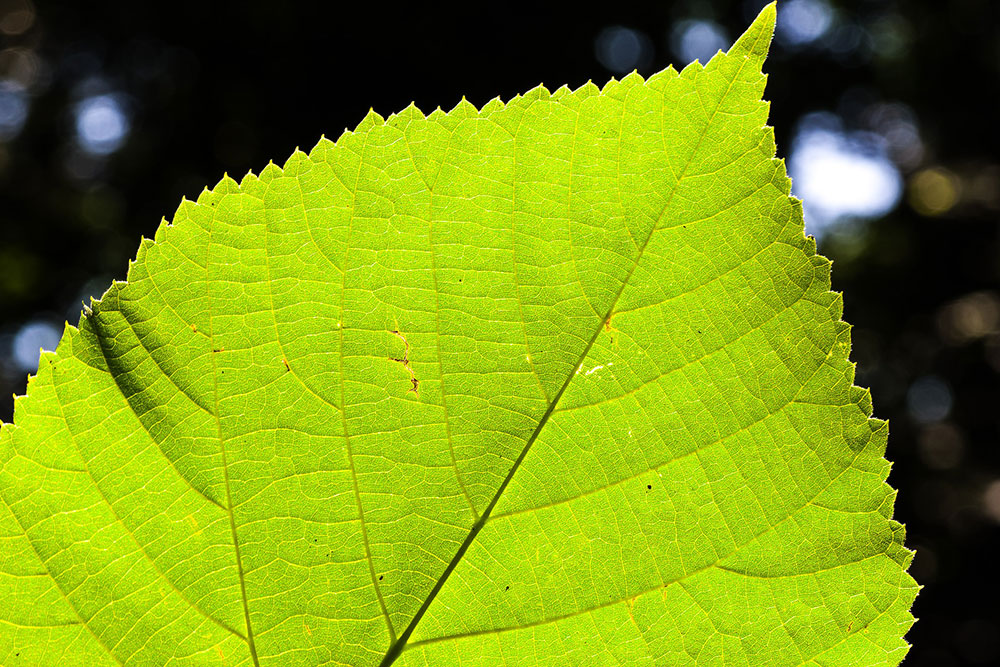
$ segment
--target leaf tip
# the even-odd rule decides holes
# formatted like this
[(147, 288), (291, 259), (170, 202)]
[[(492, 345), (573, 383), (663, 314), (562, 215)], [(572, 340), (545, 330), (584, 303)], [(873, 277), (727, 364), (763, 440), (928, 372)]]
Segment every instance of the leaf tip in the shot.
[(324, 132), (320, 137), (318, 141), (310, 151), (310, 156), (316, 155), (318, 153), (329, 150), (335, 146), (335, 142), (326, 137)]
[(731, 56), (738, 55), (762, 61), (767, 54), (774, 33), (776, 21), (776, 2), (771, 2), (762, 9), (756, 18), (728, 52)]
[[(259, 179), (263, 182), (267, 183), (281, 176), (283, 171), (284, 170), (271, 160), (261, 172)], [(251, 170), (244, 178), (244, 182), (251, 182), (255, 177)], [(287, 162), (292, 162), (295, 157), (298, 150), (296, 147), (296, 151), (292, 153)]]
[(360, 132), (375, 126), (379, 126), (383, 125), (385, 121), (383, 117), (379, 114), (371, 107), (370, 107), (364, 118), (355, 130), (355, 132)]
[(454, 114), (464, 118), (473, 116), (478, 113), (478, 109), (463, 95), (459, 101), (448, 114)]
[(500, 110), (504, 108), (504, 104), (502, 100), (498, 95), (487, 102), (482, 108), (481, 113), (492, 113)]
[(223, 176), (212, 190), (213, 192), (217, 192), (223, 194), (235, 193), (239, 188), (238, 182), (229, 175), (228, 172), (224, 172)]
[(637, 70), (633, 70), (621, 79), (622, 84), (634, 85), (639, 85), (644, 82), (644, 78), (639, 74)]

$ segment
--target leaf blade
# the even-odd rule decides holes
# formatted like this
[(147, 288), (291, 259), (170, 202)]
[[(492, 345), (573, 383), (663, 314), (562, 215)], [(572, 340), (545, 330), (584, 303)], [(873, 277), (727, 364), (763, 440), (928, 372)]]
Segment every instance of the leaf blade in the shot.
[[(386, 120), (371, 112), (356, 131), (235, 183), (228, 179), (189, 203), (141, 249), (125, 283), (117, 283), (41, 369), (31, 400), (35, 413), (63, 410), (65, 426), (39, 442), (3, 426), (4, 502), (20, 520), (63, 523), (44, 537), (57, 564), (52, 581), (91, 608), (82, 615), (121, 663), (155, 661), (168, 649), (178, 664), (214, 656), (239, 663), (450, 664), (625, 662), (629, 664), (804, 663), (822, 654), (834, 662), (862, 654), (892, 664), (902, 657), (913, 589), (901, 527), (890, 521), (892, 493), (885, 484), (885, 425), (872, 419), (868, 395), (852, 386), (848, 331), (829, 285), (829, 265), (807, 240), (766, 120), (761, 67), (774, 26), (771, 5), (729, 52), (702, 66), (550, 94), (541, 87), (511, 101), (424, 115), (413, 107)], [(79, 471), (98, 470), (67, 485), (30, 469), (75, 446)], [(861, 608), (823, 593), (869, 584), (876, 599)], [(105, 563), (82, 578), (75, 561)], [(877, 642), (858, 634), (879, 625)], [(83, 545), (102, 537), (103, 553)]]

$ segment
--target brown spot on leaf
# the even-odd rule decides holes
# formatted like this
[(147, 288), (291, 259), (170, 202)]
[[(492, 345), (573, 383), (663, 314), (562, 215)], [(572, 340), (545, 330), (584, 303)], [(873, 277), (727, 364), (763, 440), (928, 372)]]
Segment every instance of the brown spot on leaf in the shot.
[(410, 363), (409, 356), (410, 347), (408, 342), (404, 335), (397, 330), (391, 330), (390, 332), (401, 340), (404, 345), (404, 354), (402, 358), (390, 357), (390, 360), (399, 363), (404, 366), (410, 375), (411, 387), (411, 391), (419, 396), (419, 381), (414, 372)]

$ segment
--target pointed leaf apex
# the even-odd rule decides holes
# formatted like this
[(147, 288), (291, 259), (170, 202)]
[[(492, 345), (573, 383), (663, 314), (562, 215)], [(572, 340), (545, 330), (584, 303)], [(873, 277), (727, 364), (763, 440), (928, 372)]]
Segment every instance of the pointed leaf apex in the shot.
[(774, 34), (776, 19), (776, 2), (772, 2), (763, 8), (753, 22), (729, 51), (729, 55), (742, 55), (762, 62), (767, 53)]

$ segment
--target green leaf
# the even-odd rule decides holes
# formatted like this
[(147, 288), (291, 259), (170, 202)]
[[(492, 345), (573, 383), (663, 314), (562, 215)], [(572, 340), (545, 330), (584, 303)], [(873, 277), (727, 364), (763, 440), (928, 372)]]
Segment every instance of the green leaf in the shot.
[(869, 393), (855, 386), (840, 296), (829, 291), (829, 262), (816, 254), (767, 124), (762, 65), (775, 21), (771, 4), (731, 49), (703, 65), (551, 93), (540, 87), (512, 100), (424, 115), (413, 106), (385, 120), (371, 112), (356, 130), (237, 183), (226, 178), (143, 241), (125, 282), (116, 282), (48, 354), (0, 435), (0, 664), (55, 665), (894, 665), (902, 659), (916, 585), (908, 576), (903, 527), (891, 520), (894, 493), (886, 484), (886, 423), (872, 419)]

